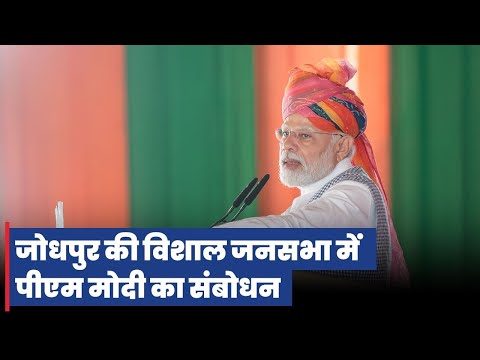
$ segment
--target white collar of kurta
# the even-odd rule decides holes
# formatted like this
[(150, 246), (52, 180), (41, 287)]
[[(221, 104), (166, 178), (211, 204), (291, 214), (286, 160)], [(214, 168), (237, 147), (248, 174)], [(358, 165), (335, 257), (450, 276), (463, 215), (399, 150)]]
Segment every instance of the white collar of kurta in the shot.
[(309, 185), (300, 188), (301, 194), (302, 195), (313, 193), (320, 190), (321, 188), (331, 180), (340, 174), (353, 166), (350, 158), (345, 158), (339, 162), (331, 173), (325, 177), (318, 181)]

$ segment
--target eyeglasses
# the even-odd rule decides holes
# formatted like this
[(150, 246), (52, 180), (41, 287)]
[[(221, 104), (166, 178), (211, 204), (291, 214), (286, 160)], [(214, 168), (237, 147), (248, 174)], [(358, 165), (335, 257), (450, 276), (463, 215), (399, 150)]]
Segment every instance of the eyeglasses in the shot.
[(288, 129), (282, 129), (280, 128), (275, 130), (275, 133), (276, 137), (281, 143), (285, 142), (288, 137), (292, 134), (296, 137), (296, 139), (300, 141), (304, 144), (307, 144), (311, 142), (313, 137), (313, 134), (334, 135), (342, 137), (345, 135), (341, 134), (329, 133), (323, 132), (311, 131), (306, 129), (304, 130), (300, 130), (299, 132)]

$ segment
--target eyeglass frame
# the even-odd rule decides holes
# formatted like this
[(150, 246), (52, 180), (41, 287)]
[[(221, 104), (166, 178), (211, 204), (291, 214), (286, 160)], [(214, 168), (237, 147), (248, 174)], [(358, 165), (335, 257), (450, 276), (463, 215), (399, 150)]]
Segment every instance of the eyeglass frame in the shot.
[[(299, 136), (298, 132), (293, 130), (287, 130), (289, 133), (289, 135), (285, 138), (284, 139), (282, 134), (287, 131), (285, 131), (281, 128), (277, 128), (276, 130), (275, 128), (275, 135), (277, 139), (280, 143), (283, 143), (287, 140), (291, 133), (293, 133), (295, 138), (298, 140), (302, 141), (303, 140), (298, 137)], [(343, 134), (332, 133), (313, 131), (307, 131), (310, 133), (307, 135), (314, 134), (319, 134), (332, 135), (336, 135), (342, 137), (346, 136)]]

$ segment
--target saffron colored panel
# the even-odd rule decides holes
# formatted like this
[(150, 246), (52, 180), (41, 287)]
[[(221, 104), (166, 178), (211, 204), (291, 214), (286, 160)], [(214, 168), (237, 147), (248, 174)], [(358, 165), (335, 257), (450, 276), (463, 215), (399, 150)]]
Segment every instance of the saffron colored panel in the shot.
[(123, 46), (0, 46), (0, 73), (2, 80), (0, 87), (0, 167), (2, 171), (0, 198), (1, 222), (8, 221), (15, 227), (55, 227), (54, 209), (58, 200), (64, 201), (65, 227), (117, 227), (128, 226), (127, 164), (124, 99), (124, 73)]

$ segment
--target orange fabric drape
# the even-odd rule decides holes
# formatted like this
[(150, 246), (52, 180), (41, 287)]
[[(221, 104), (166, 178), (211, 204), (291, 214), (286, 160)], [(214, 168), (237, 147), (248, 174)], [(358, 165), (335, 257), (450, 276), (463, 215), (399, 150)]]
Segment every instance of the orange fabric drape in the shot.
[[(274, 135), (274, 130), (282, 124), (281, 105), (285, 85), (288, 79), (288, 72), (292, 67), (306, 63), (314, 63), (326, 56), (339, 57), (346, 57), (357, 69), (357, 73), (354, 78), (358, 89), (354, 89), (365, 104), (368, 120), (366, 133), (373, 147), (379, 172), (388, 197), (390, 192), (390, 153), (389, 98), (389, 45), (356, 45), (352, 53), (352, 46), (344, 45), (264, 45), (255, 47), (255, 69), (257, 133), (257, 156), (258, 160), (257, 171), (260, 177), (269, 172), (271, 176), (269, 183), (262, 191), (258, 198), (259, 215), (278, 214), (286, 210), (294, 198), (299, 194), (297, 189), (290, 189), (282, 185), (278, 178), (278, 143)], [(350, 81), (347, 86), (353, 86)]]
[(64, 202), (65, 227), (123, 227), (129, 225), (128, 204), (128, 181), (124, 79), (124, 58), (122, 46), (0, 46), (0, 167), (1, 171), (0, 214), (1, 222), (10, 221), (10, 227), (55, 227), (54, 209), (59, 199)]

